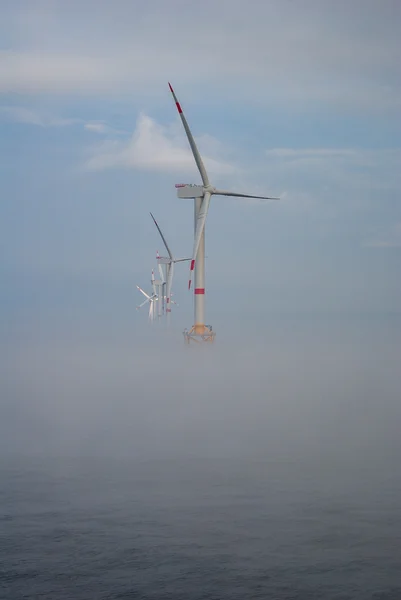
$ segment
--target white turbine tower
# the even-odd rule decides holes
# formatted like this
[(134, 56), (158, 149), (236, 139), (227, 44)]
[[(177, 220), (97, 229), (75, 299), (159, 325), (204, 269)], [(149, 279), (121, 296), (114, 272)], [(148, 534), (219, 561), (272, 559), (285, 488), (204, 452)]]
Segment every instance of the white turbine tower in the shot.
[(161, 292), (162, 308), (162, 312), (163, 316), (165, 314), (166, 286), (166, 278), (163, 267), (159, 260), (161, 258), (159, 255), (158, 251), (156, 251), (156, 257), (160, 276), (161, 286)]
[(163, 300), (164, 292), (164, 277), (161, 271), (161, 279), (156, 280), (154, 275), (154, 271), (152, 270), (151, 280), (153, 291), (157, 298), (156, 300), (157, 304), (157, 314), (160, 319), (163, 313), (163, 309), (164, 299)]
[(166, 311), (168, 323), (170, 318), (171, 310), (171, 295), (172, 285), (174, 273), (174, 267), (175, 263), (189, 261), (192, 259), (188, 258), (174, 258), (174, 257), (160, 228), (152, 213), (150, 214), (160, 235), (169, 257), (162, 257), (158, 255), (157, 256), (158, 263), (162, 278), (163, 278), (162, 269), (162, 264), (166, 265), (167, 276), (166, 287)]
[(185, 338), (188, 343), (192, 340), (197, 341), (213, 341), (215, 335), (210, 326), (205, 326), (205, 223), (212, 195), (261, 199), (266, 200), (276, 200), (280, 198), (265, 197), (239, 193), (216, 189), (210, 183), (209, 178), (184, 114), (170, 82), (169, 87), (172, 94), (179, 114), (187, 136), (188, 141), (202, 180), (202, 185), (184, 184), (176, 185), (178, 198), (194, 199), (195, 211), (195, 223), (194, 242), (190, 269), (189, 288), (191, 287), (192, 273), (195, 269), (194, 303), (195, 323), (189, 332), (184, 332)]

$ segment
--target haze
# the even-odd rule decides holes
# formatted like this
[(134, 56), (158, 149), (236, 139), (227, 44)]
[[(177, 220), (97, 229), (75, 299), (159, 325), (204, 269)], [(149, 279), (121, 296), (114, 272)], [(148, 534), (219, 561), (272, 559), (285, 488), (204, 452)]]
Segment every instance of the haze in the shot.
[[(2, 2), (0, 63), (1, 277), (0, 451), (4, 454), (149, 457), (258, 457), (288, 461), (301, 454), (315, 461), (327, 456), (339, 461), (391, 460), (399, 453), (400, 327), (400, 106), (399, 39), (400, 5), (397, 1), (367, 2), (237, 2), (118, 2), (118, 11), (109, 2)], [(192, 296), (186, 291), (187, 266), (177, 267), (173, 292), (180, 307), (174, 307), (171, 330), (146, 324), (146, 313), (134, 311), (140, 300), (135, 284), (148, 288), (157, 249), (162, 249), (148, 211), (153, 211), (175, 254), (184, 256), (192, 249), (193, 204), (176, 198), (174, 183), (199, 181), (167, 84), (171, 79), (216, 186), (281, 196), (279, 204), (212, 198), (206, 233), (207, 320), (217, 333), (215, 347), (191, 351), (183, 347), (182, 329), (192, 325)]]

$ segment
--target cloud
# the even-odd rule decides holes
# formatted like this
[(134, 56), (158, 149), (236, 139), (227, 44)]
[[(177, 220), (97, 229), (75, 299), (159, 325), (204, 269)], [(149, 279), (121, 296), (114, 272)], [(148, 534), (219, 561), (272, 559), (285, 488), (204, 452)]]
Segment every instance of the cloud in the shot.
[(324, 185), (336, 193), (340, 188), (349, 192), (356, 191), (400, 190), (400, 179), (398, 173), (398, 166), (401, 160), (401, 150), (397, 148), (371, 149), (360, 148), (275, 148), (266, 150), (267, 168), (281, 177), (287, 176), (287, 181), (302, 182), (309, 181), (314, 188)]
[(105, 133), (106, 129), (106, 126), (102, 123), (88, 123), (84, 126), (86, 130), (91, 131), (97, 133)]
[(13, 106), (0, 106), (0, 117), (2, 116), (7, 120), (15, 122), (44, 127), (61, 127), (83, 123), (82, 119), (57, 117), (47, 114), (43, 114), (30, 108)]
[[(175, 171), (196, 174), (196, 170), (193, 157), (186, 140), (182, 133), (174, 125), (169, 127), (163, 126), (145, 114), (141, 114), (137, 121), (135, 130), (129, 141), (107, 140), (95, 148), (91, 157), (87, 162), (87, 168), (91, 170), (100, 170), (114, 168), (128, 168), (161, 172), (168, 172)], [(204, 161), (207, 169), (212, 173), (229, 173), (234, 170), (232, 166), (220, 160), (204, 155)], [(219, 142), (210, 136), (206, 136), (198, 139), (201, 153), (203, 147), (210, 148), (215, 151), (220, 148)]]
[(9, 121), (42, 127), (64, 127), (72, 125), (81, 125), (87, 131), (101, 135), (121, 135), (127, 132), (114, 128), (101, 121), (92, 121), (86, 122), (81, 118), (68, 118), (57, 116), (30, 108), (19, 106), (0, 106), (0, 119), (2, 118)]
[(125, 131), (116, 129), (110, 126), (103, 122), (89, 122), (84, 125), (85, 130), (98, 134), (103, 135), (115, 134), (113, 135), (121, 134), (125, 134)]
[(297, 163), (302, 162), (304, 163), (317, 161), (326, 162), (345, 162), (349, 165), (357, 165), (361, 166), (372, 167), (379, 164), (386, 163), (392, 168), (396, 166), (401, 158), (401, 150), (397, 148), (382, 148), (378, 149), (360, 148), (356, 147), (352, 148), (326, 148), (316, 147), (314, 148), (274, 148), (266, 150), (266, 156), (269, 160), (273, 160)]
[(69, 55), (57, 53), (56, 47), (55, 52), (49, 54), (32, 51), (27, 52), (11, 51), (0, 51), (0, 92), (5, 93), (15, 92), (25, 94), (52, 93), (62, 94), (74, 92), (90, 93), (97, 93), (113, 86), (118, 80), (122, 80), (117, 68), (113, 68), (113, 64), (110, 60), (79, 55)]
[[(182, 85), (192, 85), (216, 95), (222, 91), (237, 89), (231, 102), (244, 101), (266, 105), (277, 102), (299, 106), (307, 102), (321, 102), (339, 110), (351, 108), (361, 110), (398, 110), (401, 104), (398, 58), (398, 41), (399, 3), (388, 0), (379, 2), (357, 0), (339, 5), (313, 0), (301, 3), (278, 0), (262, 3), (255, 0), (222, 0), (217, 3), (207, 0), (198, 5), (179, 1), (154, 0), (151, 5), (120, 1), (117, 12), (115, 5), (99, 0), (93, 12), (91, 3), (72, 3), (54, 2), (40, 6), (25, 4), (23, 9), (14, 8), (4, 12), (3, 23), (4, 36), (8, 41), (7, 49), (0, 52), (0, 91), (32, 94), (43, 93), (104, 94), (133, 93), (137, 95), (149, 94), (169, 76)], [(201, 32), (193, 44), (195, 32)]]
[(380, 235), (364, 244), (365, 247), (378, 248), (397, 248), (401, 247), (401, 221), (400, 221), (389, 227)]
[(314, 223), (315, 230), (326, 236), (332, 235), (337, 228), (341, 228), (343, 236), (351, 234), (351, 228), (361, 236), (360, 243), (364, 242), (367, 234), (380, 224), (386, 226), (394, 220), (396, 210), (395, 199), (401, 196), (401, 184), (398, 165), (401, 161), (401, 150), (396, 148), (362, 148), (358, 147), (342, 148), (309, 147), (301, 148), (287, 147), (270, 148), (264, 152), (265, 160), (257, 160), (254, 178), (259, 180), (263, 175), (269, 184), (267, 188), (275, 191), (283, 200), (280, 204), (280, 213), (292, 218), (307, 214), (309, 223)]
[(342, 148), (338, 149), (332, 148), (275, 148), (265, 151), (268, 157), (291, 159), (302, 159), (306, 157), (321, 158), (327, 158), (325, 157), (335, 158), (354, 157), (357, 153), (355, 149)]

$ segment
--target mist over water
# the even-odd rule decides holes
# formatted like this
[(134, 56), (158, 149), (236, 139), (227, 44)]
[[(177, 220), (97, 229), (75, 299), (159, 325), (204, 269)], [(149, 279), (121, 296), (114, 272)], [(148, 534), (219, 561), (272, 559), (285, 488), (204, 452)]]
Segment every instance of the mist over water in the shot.
[(401, 591), (398, 580), (397, 539), (400, 526), (400, 416), (399, 387), (400, 324), (398, 316), (345, 316), (271, 315), (262, 326), (251, 320), (233, 328), (230, 319), (213, 320), (217, 334), (215, 346), (186, 348), (177, 321), (170, 330), (158, 325), (128, 327), (117, 319), (112, 326), (88, 320), (85, 327), (32, 328), (8, 333), (2, 364), (0, 499), (4, 514), (3, 575), (0, 582), (9, 599), (18, 598), (28, 590), (39, 598), (308, 598), (398, 598)]
[(294, 453), (305, 453), (313, 460), (324, 455), (351, 460), (355, 452), (362, 457), (392, 456), (398, 445), (397, 426), (400, 417), (398, 360), (400, 353), (399, 319), (395, 317), (334, 317), (330, 318), (282, 316), (271, 317), (262, 329), (254, 323), (232, 329), (229, 322), (214, 325), (218, 335), (214, 347), (185, 347), (178, 323), (169, 330), (158, 325), (136, 329), (118, 325), (102, 329), (31, 333), (9, 342), (2, 363), (1, 448), (7, 452), (123, 456), (131, 457), (246, 456), (291, 458)]

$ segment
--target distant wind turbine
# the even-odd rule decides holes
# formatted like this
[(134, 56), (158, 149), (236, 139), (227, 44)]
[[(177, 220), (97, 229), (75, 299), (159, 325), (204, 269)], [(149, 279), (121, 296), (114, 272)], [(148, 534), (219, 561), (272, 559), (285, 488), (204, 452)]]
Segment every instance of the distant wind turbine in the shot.
[(138, 310), (144, 306), (145, 304), (149, 303), (149, 309), (148, 318), (151, 323), (154, 320), (155, 312), (155, 303), (158, 299), (158, 297), (156, 293), (154, 287), (152, 295), (147, 294), (144, 290), (137, 285), (137, 289), (144, 295), (146, 299), (139, 305), (135, 308)]
[(159, 264), (159, 268), (162, 269), (162, 264), (166, 265), (167, 274), (166, 289), (166, 306), (167, 320), (169, 321), (171, 310), (171, 295), (172, 285), (174, 273), (174, 267), (175, 263), (189, 261), (192, 259), (188, 258), (174, 258), (160, 227), (151, 212), (150, 214), (159, 233), (168, 254), (168, 257), (163, 257), (157, 254), (157, 259)]

